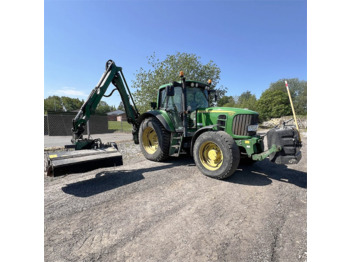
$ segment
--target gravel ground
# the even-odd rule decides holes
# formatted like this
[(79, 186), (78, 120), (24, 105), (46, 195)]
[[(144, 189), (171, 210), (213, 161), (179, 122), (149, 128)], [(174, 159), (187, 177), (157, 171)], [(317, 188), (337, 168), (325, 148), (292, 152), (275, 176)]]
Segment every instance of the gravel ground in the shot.
[[(90, 136), (93, 138), (99, 138), (101, 139), (103, 143), (110, 142), (115, 142), (119, 143), (121, 142), (132, 141), (132, 134), (130, 133), (116, 132), (112, 133), (102, 134), (94, 134)], [(72, 136), (44, 136), (44, 148), (50, 148), (54, 147), (61, 148), (65, 145), (71, 144), (71, 140)]]
[(90, 172), (55, 178), (45, 177), (45, 261), (250, 261), (306, 261), (307, 255), (306, 231), (307, 183), (307, 142), (306, 133), (303, 133), (303, 157), (298, 165), (285, 166), (272, 164), (267, 159), (252, 166), (240, 166), (233, 176), (225, 180), (216, 180), (203, 176), (196, 167), (191, 157), (170, 158), (167, 162), (157, 163), (146, 160), (141, 153), (139, 148), (129, 141), (117, 144), (124, 157), (124, 166), (95, 170)]

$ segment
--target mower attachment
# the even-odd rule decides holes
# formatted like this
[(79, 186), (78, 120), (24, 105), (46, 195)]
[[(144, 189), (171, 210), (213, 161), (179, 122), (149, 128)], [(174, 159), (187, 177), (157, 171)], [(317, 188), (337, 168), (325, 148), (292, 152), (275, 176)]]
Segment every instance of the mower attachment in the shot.
[(300, 161), (301, 157), (301, 153), (300, 149), (302, 145), (299, 136), (299, 132), (293, 127), (285, 126), (281, 128), (274, 128), (267, 132), (267, 141), (269, 150), (273, 145), (281, 148), (281, 150), (273, 153), (269, 156), (269, 160), (277, 164), (296, 164)]
[(80, 173), (89, 171), (100, 168), (118, 166), (123, 164), (122, 156), (116, 147), (106, 147), (108, 148), (96, 149), (89, 149), (70, 151), (62, 151), (53, 153), (46, 155), (46, 172), (47, 176), (52, 176), (54, 177), (74, 173)]

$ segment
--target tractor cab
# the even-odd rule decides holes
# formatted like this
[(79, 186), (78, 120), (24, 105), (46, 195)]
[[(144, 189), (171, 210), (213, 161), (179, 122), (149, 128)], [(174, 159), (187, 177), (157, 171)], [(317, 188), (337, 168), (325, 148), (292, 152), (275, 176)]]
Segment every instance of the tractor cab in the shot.
[(196, 87), (196, 84), (198, 84), (198, 82), (190, 82), (187, 89), (186, 90), (187, 110), (191, 112), (195, 111), (200, 108), (205, 108), (209, 107), (209, 97), (208, 90), (202, 87)]
[(215, 90), (210, 90), (211, 81), (208, 81), (208, 84), (202, 82), (189, 80), (187, 82), (181, 73), (180, 74), (182, 81), (180, 82), (174, 82), (160, 86), (158, 94), (158, 98), (157, 109), (166, 111), (173, 123), (176, 131), (187, 133), (188, 129), (196, 129), (196, 112), (200, 109), (204, 109), (209, 107), (210, 100), (209, 95)]
[(185, 89), (183, 95), (183, 90), (180, 82), (175, 82), (163, 85), (159, 88), (158, 99), (158, 109), (164, 109), (162, 110), (174, 109), (182, 112), (184, 97), (185, 97), (187, 107), (185, 111), (195, 111), (200, 108), (205, 108), (209, 107), (209, 94), (210, 90), (208, 85), (204, 83), (196, 81), (185, 81)]

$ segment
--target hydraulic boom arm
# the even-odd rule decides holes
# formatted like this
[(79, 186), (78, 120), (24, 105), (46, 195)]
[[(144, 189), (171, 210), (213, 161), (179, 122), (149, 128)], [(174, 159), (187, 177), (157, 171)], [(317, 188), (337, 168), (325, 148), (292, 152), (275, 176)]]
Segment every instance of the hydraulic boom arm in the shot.
[[(95, 113), (97, 106), (103, 97), (110, 97), (116, 89), (119, 92), (126, 112), (127, 118), (128, 123), (133, 124), (135, 130), (138, 124), (136, 119), (139, 117), (139, 113), (136, 107), (131, 94), (124, 77), (121, 67), (117, 67), (112, 60), (108, 60), (106, 64), (106, 69), (96, 87), (93, 89), (88, 98), (79, 111), (73, 120), (73, 125), (72, 132), (73, 136), (72, 143), (76, 145), (83, 141), (83, 132), (85, 131), (85, 127), (91, 115)], [(105, 95), (105, 91), (106, 92), (111, 82), (115, 87), (109, 95)], [(78, 149), (86, 148), (86, 145), (92, 144), (88, 142), (85, 139), (81, 146), (78, 146)], [(130, 102), (129, 97), (131, 98), (133, 104), (132, 106)]]

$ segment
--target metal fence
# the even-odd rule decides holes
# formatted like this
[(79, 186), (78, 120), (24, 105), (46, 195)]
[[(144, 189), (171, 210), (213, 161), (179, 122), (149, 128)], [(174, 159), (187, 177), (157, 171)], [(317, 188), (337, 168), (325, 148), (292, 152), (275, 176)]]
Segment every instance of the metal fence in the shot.
[[(58, 112), (48, 112), (47, 115), (44, 115), (44, 135), (55, 136), (71, 136), (72, 120), (75, 117), (76, 113)], [(123, 132), (131, 133), (132, 129), (132, 125), (126, 121), (122, 121), (108, 120), (107, 115), (91, 115), (89, 122), (90, 134), (97, 134), (112, 133), (116, 131)], [(86, 135), (87, 133), (87, 128), (83, 134)]]
[(46, 119), (48, 119), (47, 115), (44, 115), (44, 135), (48, 135), (48, 120)]
[[(60, 113), (54, 112), (48, 112), (46, 117), (44, 115), (44, 134), (51, 136), (69, 136), (73, 133), (71, 132), (72, 126), (72, 119), (75, 117), (76, 113), (58, 112)], [(92, 115), (89, 120), (90, 134), (96, 134), (111, 133), (115, 131), (108, 128), (108, 122), (107, 115)], [(87, 130), (85, 130), (84, 134), (87, 135)]]

